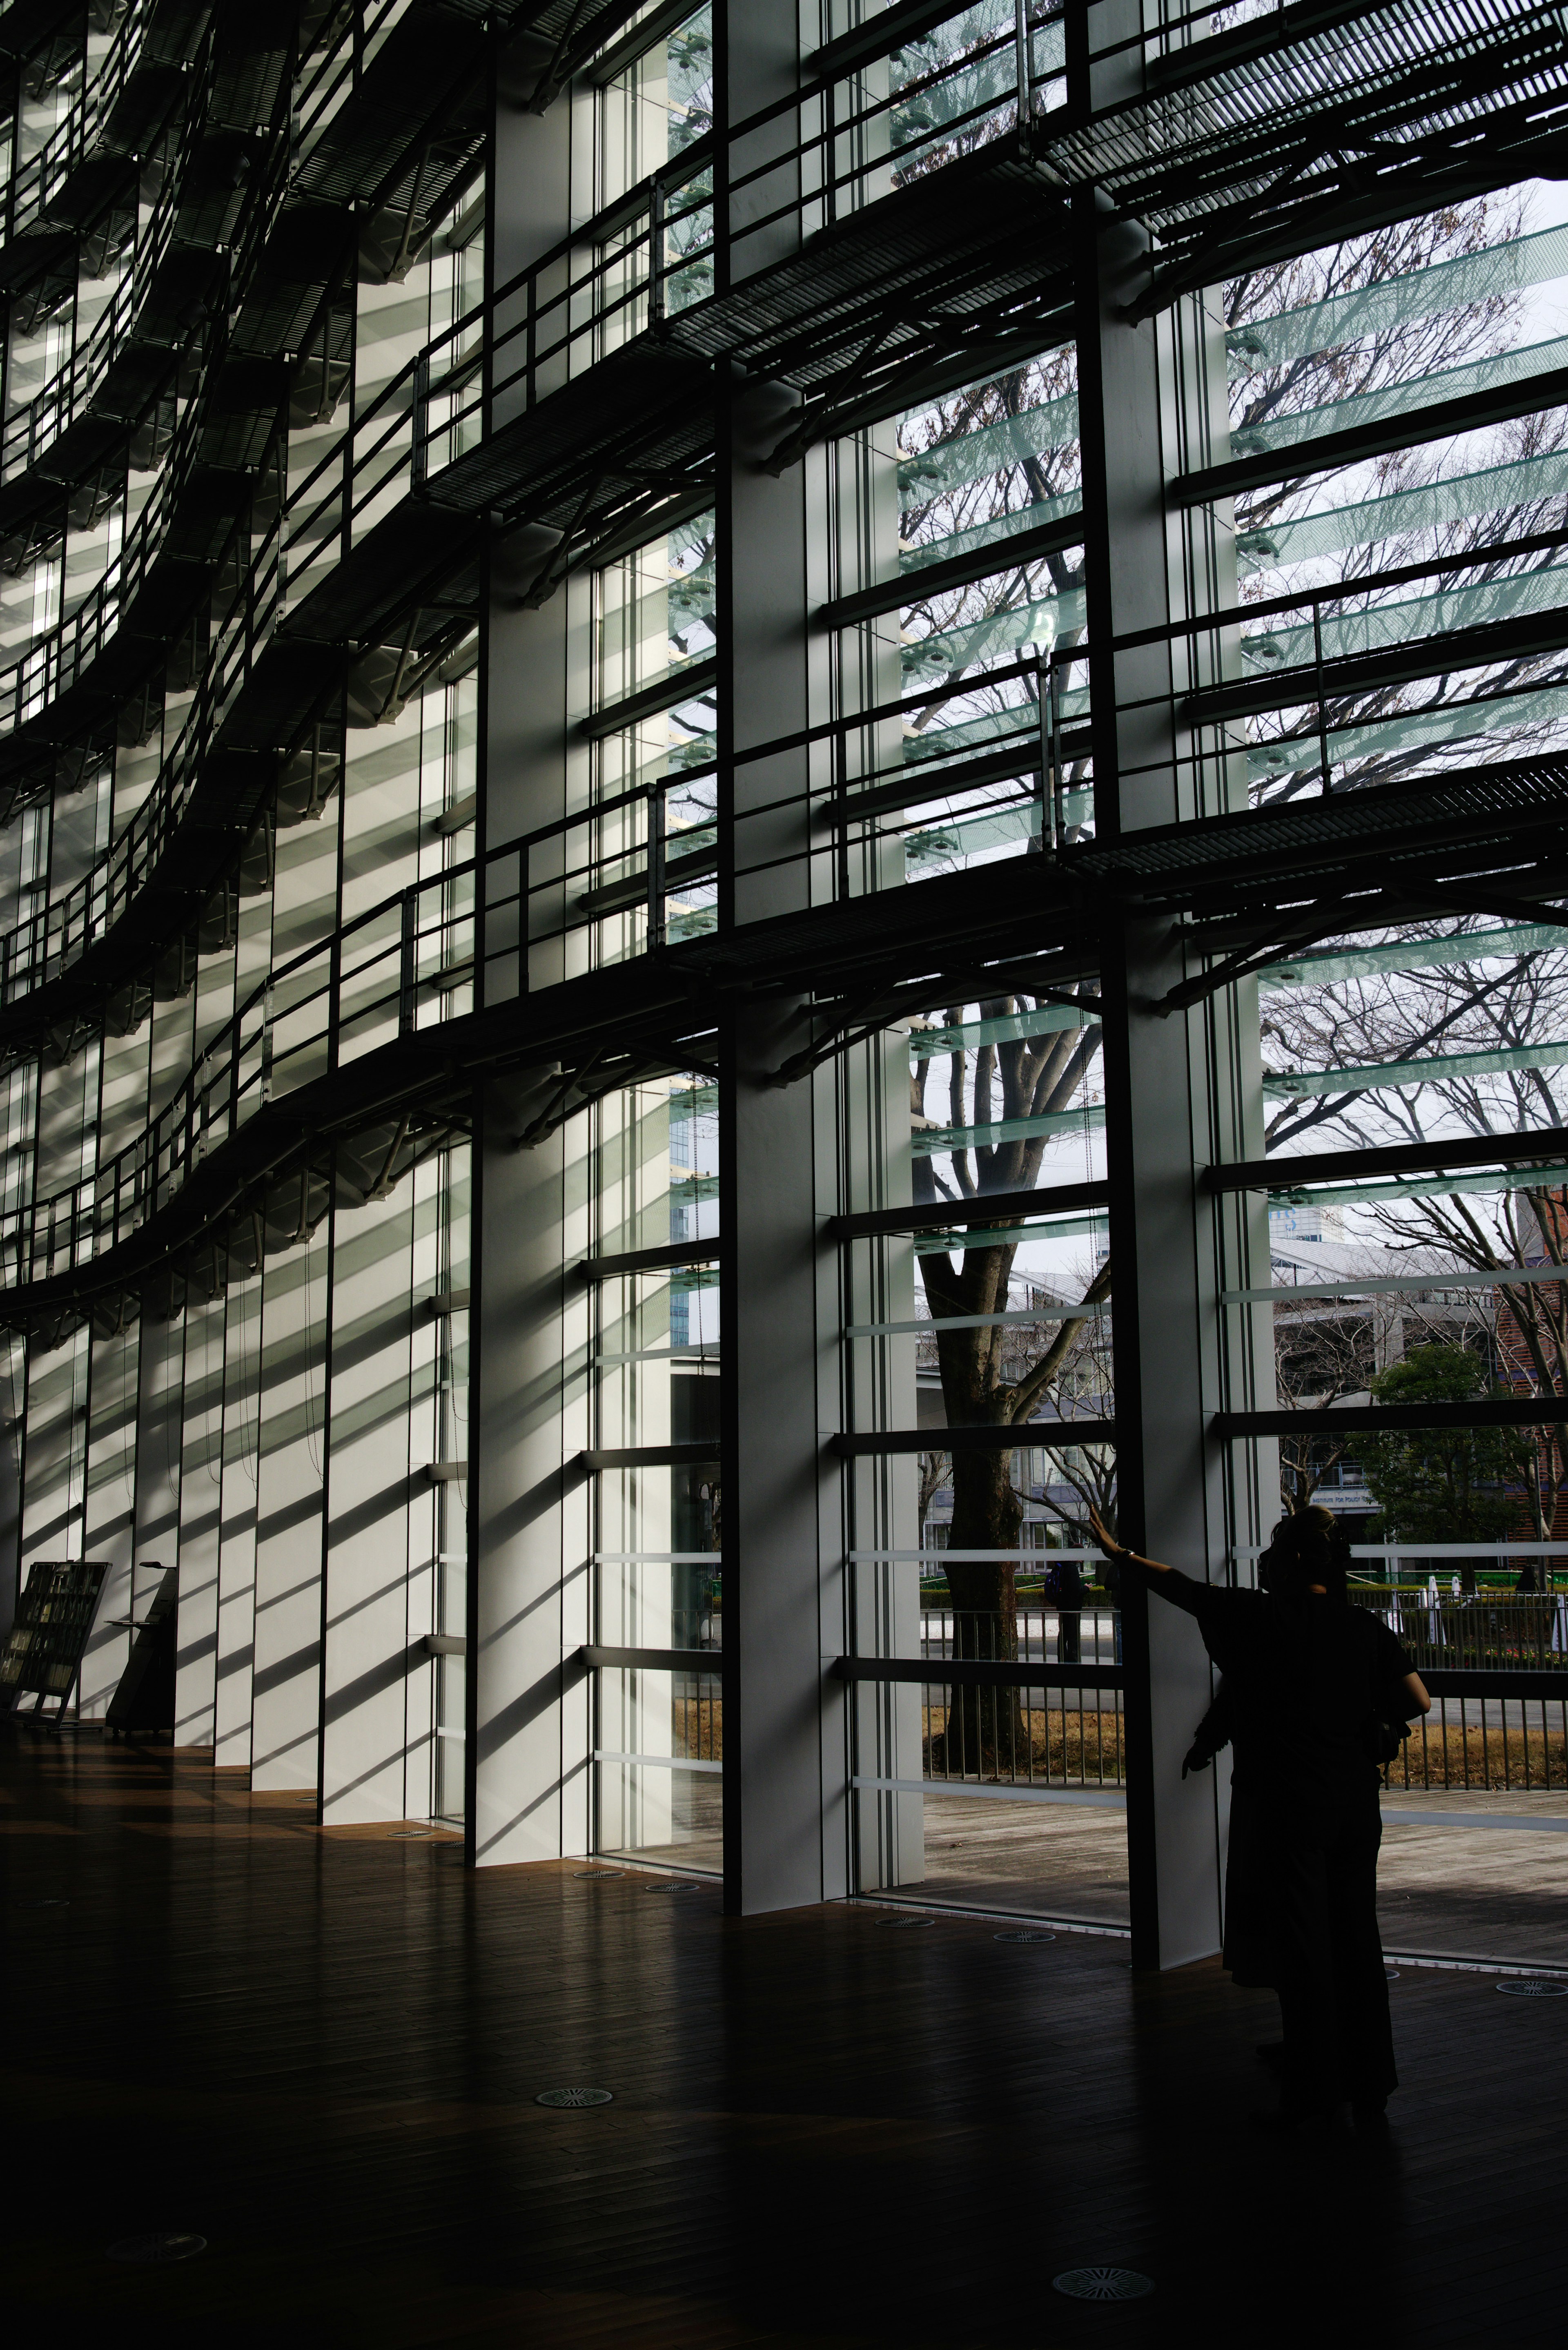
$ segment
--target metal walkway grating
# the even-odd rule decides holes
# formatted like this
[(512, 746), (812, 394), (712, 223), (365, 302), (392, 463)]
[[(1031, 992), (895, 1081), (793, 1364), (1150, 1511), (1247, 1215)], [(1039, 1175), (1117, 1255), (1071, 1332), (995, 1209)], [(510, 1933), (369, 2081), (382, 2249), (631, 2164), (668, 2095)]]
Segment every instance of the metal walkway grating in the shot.
[(1506, 848), (1532, 832), (1561, 830), (1568, 817), (1568, 756), (1511, 763), (1415, 784), (1404, 782), (1272, 807), (1151, 828), (1109, 845), (1091, 843), (1065, 853), (1064, 869), (1076, 878), (1136, 891), (1144, 884), (1158, 895), (1272, 871), (1286, 884), (1293, 875), (1337, 865), (1438, 857), (1461, 847)]
[[(1136, 215), (1158, 231), (1168, 256), (1188, 265), (1202, 251), (1205, 275), (1218, 278), (1240, 265), (1224, 257), (1227, 244), (1258, 255), (1267, 238), (1282, 237), (1281, 253), (1353, 233), (1335, 208), (1361, 209), (1366, 227), (1442, 203), (1444, 173), (1453, 176), (1453, 192), (1480, 192), (1552, 166), (1568, 130), (1568, 36), (1560, 9), (1543, 0), (1386, 0), (1383, 5), (1340, 12), (1305, 5), (1280, 13), (1266, 47), (1250, 24), (1150, 64), (1150, 89), (1050, 139), (1044, 151), (1068, 181), (1103, 189), (1122, 215)], [(1486, 126), (1484, 152), (1475, 133)]]

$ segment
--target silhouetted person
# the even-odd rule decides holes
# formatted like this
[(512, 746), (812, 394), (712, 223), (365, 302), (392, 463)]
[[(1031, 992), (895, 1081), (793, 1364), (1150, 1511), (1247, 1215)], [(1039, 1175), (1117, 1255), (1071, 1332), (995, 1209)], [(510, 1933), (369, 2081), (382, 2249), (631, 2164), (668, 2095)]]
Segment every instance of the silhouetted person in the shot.
[(1083, 1579), (1076, 1560), (1064, 1560), (1053, 1569), (1053, 1579), (1058, 1612), (1058, 1662), (1077, 1664), (1081, 1661), (1081, 1610), (1084, 1594)]
[(1378, 1614), (1346, 1605), (1345, 1553), (1328, 1512), (1314, 1510), (1281, 1522), (1266, 1556), (1267, 1590), (1238, 1591), (1201, 1584), (1116, 1544), (1096, 1517), (1092, 1528), (1108, 1557), (1145, 1577), (1149, 1588), (1195, 1617), (1210, 1657), (1223, 1673), (1219, 1725), (1207, 1716), (1187, 1763), (1219, 1751), (1214, 1728), (1228, 1729), (1234, 1748), (1224, 1962), (1237, 1982), (1277, 1991), (1283, 2025), (1282, 2121), (1288, 2126), (1331, 2115), (1348, 2098), (1359, 2126), (1374, 2127), (1397, 2084), (1386, 1978), (1376, 1911), (1376, 1870), (1380, 1832), (1378, 1762), (1387, 1754), (1390, 1721), (1429, 1711), (1429, 1700), (1407, 1654)]
[(1231, 1742), (1233, 1733), (1233, 1711), (1226, 1684), (1221, 1680), (1212, 1701), (1196, 1730), (1182, 1765), (1182, 1776), (1210, 1767), (1220, 1752)]

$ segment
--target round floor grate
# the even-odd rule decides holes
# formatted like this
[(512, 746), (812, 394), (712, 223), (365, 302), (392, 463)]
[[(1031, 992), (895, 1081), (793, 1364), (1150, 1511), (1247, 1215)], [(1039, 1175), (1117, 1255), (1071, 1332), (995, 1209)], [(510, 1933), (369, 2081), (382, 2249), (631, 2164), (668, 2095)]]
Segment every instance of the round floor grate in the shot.
[(536, 2105), (554, 2109), (577, 2109), (606, 2105), (613, 2101), (613, 2093), (596, 2088), (573, 2087), (557, 2089), (539, 2094), (535, 2100)]
[(1069, 2297), (1092, 2301), (1123, 2301), (1144, 2296), (1155, 2290), (1151, 2280), (1137, 2272), (1117, 2267), (1096, 2266), (1069, 2271), (1053, 2279), (1054, 2290)]
[(935, 1922), (931, 1918), (923, 1916), (900, 1916), (882, 1918), (878, 1922), (881, 1926), (895, 1929), (912, 1929), (931, 1928)]
[(1397, 1982), (1400, 1979), (1399, 1970), (1386, 1967), (1385, 1970), (1386, 1980), (1388, 1983)]
[(1048, 1931), (1023, 1929), (1016, 1929), (998, 1932), (993, 1935), (993, 1940), (1005, 1943), (1053, 1943), (1056, 1938), (1054, 1933)]
[(648, 1892), (660, 1894), (682, 1892), (700, 1889), (694, 1880), (657, 1880), (644, 1887)]
[(574, 1877), (580, 1880), (591, 1880), (620, 1878), (626, 1872), (617, 1869), (607, 1869), (592, 1868), (574, 1873)]
[(1501, 1993), (1527, 1998), (1552, 1998), (1568, 1996), (1568, 1983), (1544, 1979), (1516, 1979), (1499, 1981), (1495, 1987)]
[(109, 2248), (108, 2257), (119, 2262), (146, 2265), (166, 2264), (192, 2258), (206, 2250), (207, 2240), (198, 2233), (173, 2231), (136, 2235), (119, 2241)]

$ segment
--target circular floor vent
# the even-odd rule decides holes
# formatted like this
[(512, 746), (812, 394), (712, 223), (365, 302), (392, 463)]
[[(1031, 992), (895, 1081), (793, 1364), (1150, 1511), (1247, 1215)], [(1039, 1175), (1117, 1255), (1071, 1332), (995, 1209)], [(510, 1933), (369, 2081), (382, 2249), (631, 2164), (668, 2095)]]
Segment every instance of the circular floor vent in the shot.
[(1568, 1983), (1546, 1979), (1513, 1979), (1498, 1982), (1495, 1989), (1505, 1994), (1528, 1998), (1552, 1998), (1568, 1996)]
[(576, 1877), (580, 1880), (613, 1879), (621, 1877), (625, 1875), (625, 1871), (610, 1868), (591, 1868), (573, 1873)]
[(1006, 1943), (1053, 1943), (1056, 1938), (1054, 1932), (1030, 1929), (1016, 1929), (998, 1932), (992, 1937), (996, 1941)]
[(896, 1929), (911, 1929), (930, 1928), (935, 1922), (931, 1918), (924, 1916), (898, 1916), (884, 1918), (878, 1921), (881, 1926)]
[(700, 1889), (698, 1884), (691, 1880), (655, 1880), (644, 1888), (650, 1893), (676, 1893)]
[(109, 2248), (109, 2257), (119, 2262), (145, 2265), (167, 2264), (193, 2257), (206, 2250), (207, 2240), (202, 2235), (191, 2232), (173, 2231), (136, 2235), (119, 2241)]
[(1054, 2290), (1071, 2298), (1098, 2302), (1123, 2301), (1144, 2296), (1154, 2291), (1153, 2282), (1140, 2273), (1116, 2267), (1095, 2266), (1066, 2272), (1054, 2279)]
[(1394, 1983), (1401, 1981), (1399, 1970), (1386, 1967), (1385, 1970), (1386, 1980), (1388, 1983)]
[(535, 2100), (537, 2105), (553, 2109), (578, 2109), (607, 2105), (613, 2101), (613, 2093), (598, 2088), (572, 2087), (553, 2090), (539, 2094)]

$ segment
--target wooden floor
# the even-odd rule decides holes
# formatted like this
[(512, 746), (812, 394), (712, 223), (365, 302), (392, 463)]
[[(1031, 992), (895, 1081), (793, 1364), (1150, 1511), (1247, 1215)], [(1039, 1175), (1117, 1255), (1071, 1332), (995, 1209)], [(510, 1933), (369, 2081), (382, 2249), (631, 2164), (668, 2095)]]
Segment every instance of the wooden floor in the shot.
[[(641, 1874), (583, 1878), (576, 1864), (466, 1874), (453, 1846), (383, 1828), (322, 1835), (293, 1798), (253, 1799), (196, 1762), (8, 1730), (0, 1747), (9, 2041), (3, 2079), (11, 2185), (0, 2221), (7, 2302), (58, 2340), (183, 2344), (833, 2345), (992, 2345), (1295, 2341), (1308, 2324), (1338, 2342), (1483, 2345), (1559, 2335), (1568, 2276), (1561, 2175), (1568, 2001), (1501, 1997), (1487, 1975), (1407, 1970), (1393, 1993), (1404, 2087), (1387, 2151), (1259, 2140), (1244, 2118), (1262, 2093), (1251, 2045), (1274, 2029), (1271, 1998), (1235, 1991), (1212, 1963), (1155, 1979), (1133, 1976), (1121, 1940), (1064, 1935), (1044, 1946), (998, 1942), (983, 1919), (895, 1929), (869, 1904), (725, 1920), (712, 1887), (673, 1894)], [(1155, 2280), (1149, 2300), (1116, 2308), (1071, 2303), (1051, 2290), (1058, 2272), (1097, 2262), (1130, 2266)], [(127, 2267), (105, 2257), (120, 2237), (195, 2230), (210, 2249), (179, 2267)], [(581, 2085), (615, 2092), (607, 2108), (553, 2113), (533, 2102), (541, 2090)]]

